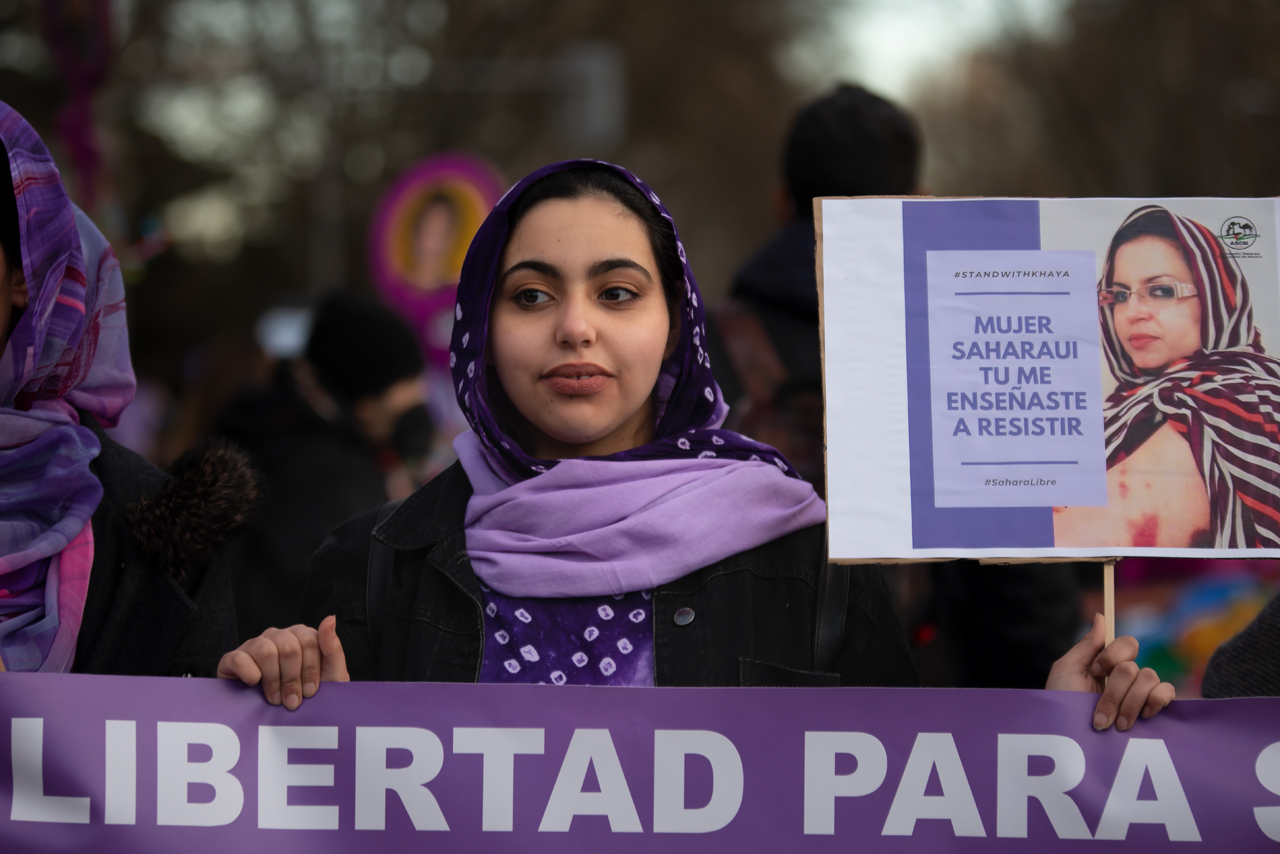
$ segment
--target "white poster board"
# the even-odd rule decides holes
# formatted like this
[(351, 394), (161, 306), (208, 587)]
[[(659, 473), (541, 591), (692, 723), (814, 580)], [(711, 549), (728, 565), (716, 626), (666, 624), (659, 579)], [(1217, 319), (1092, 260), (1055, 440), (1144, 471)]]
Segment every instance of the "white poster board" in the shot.
[(861, 199), (821, 199), (816, 206), (824, 368), (830, 556), (837, 561), (957, 558), (1069, 558), (1125, 556), (1280, 557), (1280, 358), (1280, 290), (1275, 199)]

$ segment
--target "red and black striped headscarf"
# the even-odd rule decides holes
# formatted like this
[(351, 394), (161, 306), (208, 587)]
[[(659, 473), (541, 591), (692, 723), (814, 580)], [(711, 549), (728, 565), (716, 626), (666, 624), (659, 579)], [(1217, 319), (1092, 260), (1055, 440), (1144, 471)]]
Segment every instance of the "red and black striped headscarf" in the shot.
[(1112, 240), (1099, 288), (1109, 287), (1117, 244), (1137, 221), (1150, 217), (1166, 218), (1191, 270), (1201, 310), (1201, 350), (1156, 374), (1137, 369), (1123, 348), (1115, 327), (1111, 306), (1099, 307), (1104, 346), (1112, 373), (1120, 384), (1104, 405), (1108, 469), (1129, 456), (1167, 422), (1187, 440), (1209, 495), (1214, 548), (1280, 548), (1280, 365), (1280, 361), (1265, 354), (1255, 325), (1246, 278), (1219, 238), (1203, 225), (1151, 204), (1131, 213)]

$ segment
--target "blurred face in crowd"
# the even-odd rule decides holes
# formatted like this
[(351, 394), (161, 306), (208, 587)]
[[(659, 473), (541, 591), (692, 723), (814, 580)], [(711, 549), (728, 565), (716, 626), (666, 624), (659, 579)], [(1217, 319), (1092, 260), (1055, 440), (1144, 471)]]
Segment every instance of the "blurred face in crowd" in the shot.
[(456, 237), (457, 219), (453, 206), (446, 199), (436, 199), (427, 205), (419, 216), (414, 233), (414, 278), (416, 284), (425, 289), (433, 289), (443, 283), (448, 256)]
[(28, 296), (21, 259), (10, 259), (0, 246), (0, 354), (4, 350), (14, 326), (28, 302)]
[(590, 196), (577, 199), (553, 199), (536, 204), (519, 222), (504, 252), (493, 300), (488, 357), (508, 397), (533, 428), (528, 453), (539, 459), (554, 459), (613, 454), (651, 441), (655, 424), (653, 393), (662, 363), (676, 345), (677, 333), (667, 307), (657, 265), (644, 224), (614, 199)]
[(1177, 360), (1191, 356), (1202, 347), (1200, 299), (1194, 295), (1178, 297), (1175, 285), (1194, 283), (1192, 273), (1181, 249), (1163, 237), (1146, 235), (1124, 244), (1115, 253), (1111, 287), (1130, 291), (1128, 301), (1112, 305), (1115, 326), (1124, 350), (1139, 370), (1159, 372)]

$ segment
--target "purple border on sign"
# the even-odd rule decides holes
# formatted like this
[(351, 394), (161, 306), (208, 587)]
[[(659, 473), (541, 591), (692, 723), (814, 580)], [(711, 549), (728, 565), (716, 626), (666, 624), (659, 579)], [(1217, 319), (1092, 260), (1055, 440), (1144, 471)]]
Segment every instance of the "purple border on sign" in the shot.
[(928, 201), (904, 201), (902, 208), (905, 286), (908, 405), (913, 548), (1042, 548), (1054, 545), (1052, 508), (935, 508), (930, 375), (927, 252), (941, 250), (1040, 250), (1039, 202), (1034, 200), (932, 200)]

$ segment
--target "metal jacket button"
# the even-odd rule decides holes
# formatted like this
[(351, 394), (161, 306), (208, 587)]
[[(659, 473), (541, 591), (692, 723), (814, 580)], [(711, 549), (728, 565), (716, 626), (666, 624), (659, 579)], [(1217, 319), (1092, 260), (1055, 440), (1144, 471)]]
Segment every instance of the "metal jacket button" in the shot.
[(692, 622), (695, 616), (694, 610), (688, 607), (684, 607), (677, 610), (674, 615), (674, 622), (679, 626), (685, 626)]

